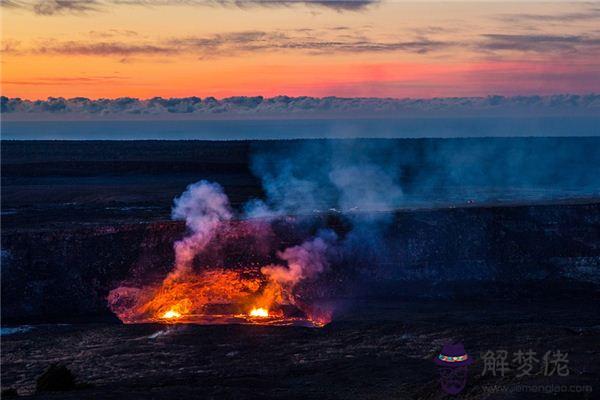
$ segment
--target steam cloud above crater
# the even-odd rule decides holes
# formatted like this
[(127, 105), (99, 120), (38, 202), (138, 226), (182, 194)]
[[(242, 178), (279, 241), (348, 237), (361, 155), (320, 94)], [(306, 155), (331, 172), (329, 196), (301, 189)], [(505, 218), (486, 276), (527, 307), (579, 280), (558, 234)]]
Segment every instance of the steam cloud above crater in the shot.
[[(324, 230), (300, 244), (276, 252), (281, 263), (265, 265), (249, 276), (234, 270), (226, 270), (220, 265), (203, 264), (199, 267), (193, 263), (197, 257), (203, 258), (210, 243), (214, 240), (228, 242), (227, 238), (216, 238), (226, 229), (225, 225), (233, 216), (228, 199), (220, 185), (202, 180), (189, 186), (181, 196), (175, 199), (172, 215), (174, 219), (184, 219), (189, 230), (186, 236), (174, 243), (175, 263), (170, 273), (160, 283), (135, 286), (125, 283), (110, 292), (108, 297), (109, 307), (125, 322), (157, 321), (164, 316), (203, 315), (212, 304), (226, 304), (238, 309), (248, 309), (252, 306), (267, 310), (278, 310), (281, 306), (291, 304), (304, 313), (315, 325), (327, 322), (331, 319), (331, 309), (316, 306), (298, 294), (297, 286), (305, 281), (314, 280), (329, 267), (329, 258), (336, 248), (337, 236), (332, 231)], [(255, 236), (267, 236), (270, 231), (270, 224), (258, 221), (254, 232)], [(252, 276), (261, 273), (260, 277)]]

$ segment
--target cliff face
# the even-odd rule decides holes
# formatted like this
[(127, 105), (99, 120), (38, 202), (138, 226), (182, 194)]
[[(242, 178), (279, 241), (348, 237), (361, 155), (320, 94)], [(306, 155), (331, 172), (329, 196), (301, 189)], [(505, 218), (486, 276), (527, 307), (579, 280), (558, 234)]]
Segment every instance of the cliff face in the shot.
[(475, 208), (426, 211), (399, 214), (390, 237), (393, 249), (387, 266), (374, 268), (380, 275), (382, 271), (386, 276), (379, 276), (376, 284), (378, 293), (394, 296), (475, 298), (484, 300), (513, 297), (524, 298), (565, 296), (597, 294), (600, 287), (600, 204)]
[[(592, 204), (447, 209), (439, 210), (401, 211), (389, 216), (384, 228), (378, 231), (384, 239), (373, 246), (352, 242), (347, 219), (334, 215), (323, 215), (304, 220), (288, 218), (275, 224), (272, 232), (262, 240), (254, 240), (252, 229), (248, 224), (236, 222), (228, 229), (228, 244), (209, 248), (200, 264), (223, 266), (227, 268), (258, 267), (274, 260), (276, 250), (297, 243), (320, 227), (328, 226), (337, 231), (345, 243), (341, 248), (341, 256), (315, 288), (315, 296), (362, 297), (366, 296), (468, 298), (483, 299), (487, 298), (557, 296), (597, 296), (600, 290), (600, 203)], [(112, 317), (106, 306), (106, 294), (124, 281), (136, 284), (162, 279), (173, 264), (172, 243), (186, 233), (181, 222), (154, 222), (108, 226), (93, 225), (73, 228), (3, 231), (2, 239), (2, 317), (5, 322), (16, 322), (85, 320)], [(351, 221), (354, 226), (362, 226), (360, 215)]]
[(171, 241), (184, 230), (182, 224), (162, 223), (77, 228), (72, 230), (50, 230), (4, 233), (2, 239), (3, 254), (2, 287), (3, 317), (8, 319), (27, 320), (66, 320), (77, 317), (108, 315), (105, 297), (109, 289), (128, 276), (130, 270), (135, 270), (140, 263), (152, 265), (157, 274), (166, 270), (171, 254)]

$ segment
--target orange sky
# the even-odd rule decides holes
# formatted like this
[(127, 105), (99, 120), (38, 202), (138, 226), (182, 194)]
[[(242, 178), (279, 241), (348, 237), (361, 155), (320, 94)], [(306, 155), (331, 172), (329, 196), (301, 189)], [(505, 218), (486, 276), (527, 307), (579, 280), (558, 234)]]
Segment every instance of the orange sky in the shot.
[(270, 2), (266, 5), (246, 3), (243, 8), (227, 1), (170, 3), (157, 0), (146, 0), (142, 6), (134, 0), (122, 5), (112, 0), (73, 1), (68, 8), (62, 3), (15, 0), (2, 3), (2, 95), (38, 99), (49, 97), (178, 97), (187, 96), (278, 95), (414, 97), (572, 93), (600, 92), (600, 3), (486, 2), (440, 2), (366, 1), (348, 9), (341, 3)]

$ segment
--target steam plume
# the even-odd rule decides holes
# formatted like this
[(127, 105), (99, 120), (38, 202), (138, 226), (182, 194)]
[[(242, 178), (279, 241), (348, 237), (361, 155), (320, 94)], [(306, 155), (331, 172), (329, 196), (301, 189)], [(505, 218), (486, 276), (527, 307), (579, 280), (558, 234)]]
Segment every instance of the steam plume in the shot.
[(328, 268), (329, 264), (328, 255), (332, 252), (331, 248), (337, 238), (336, 234), (330, 230), (324, 230), (319, 232), (318, 236), (297, 246), (290, 247), (278, 253), (278, 257), (287, 263), (287, 267), (279, 265), (270, 265), (262, 268), (261, 272), (271, 280), (288, 289), (290, 294), (298, 283), (304, 280), (314, 278)]
[(188, 186), (186, 190), (180, 197), (175, 199), (172, 214), (172, 219), (185, 219), (187, 227), (191, 230), (192, 234), (175, 243), (174, 247), (175, 253), (175, 263), (174, 274), (189, 272), (194, 258), (212, 239), (222, 223), (231, 219), (233, 214), (230, 208), (228, 199), (220, 185), (203, 180)]
[[(175, 258), (174, 267), (161, 283), (142, 287), (121, 286), (111, 291), (108, 298), (111, 309), (125, 322), (135, 322), (160, 318), (168, 312), (178, 315), (204, 314), (206, 306), (212, 304), (230, 304), (240, 308), (256, 303), (268, 309), (285, 304), (293, 304), (310, 317), (313, 310), (310, 304), (298, 301), (296, 290), (299, 283), (317, 278), (330, 265), (328, 260), (337, 236), (332, 231), (321, 231), (317, 236), (297, 246), (292, 246), (276, 254), (283, 261), (282, 265), (271, 265), (261, 268), (262, 278), (247, 276), (240, 272), (222, 269), (220, 265), (209, 265), (200, 269), (194, 268), (194, 259), (202, 254), (210, 243), (216, 240), (228, 240), (218, 236), (233, 215), (228, 199), (220, 185), (202, 180), (188, 186), (186, 191), (173, 202), (172, 219), (184, 219), (190, 233), (174, 244)], [(327, 323), (331, 313), (319, 310), (313, 321)], [(258, 229), (257, 236), (265, 233)]]

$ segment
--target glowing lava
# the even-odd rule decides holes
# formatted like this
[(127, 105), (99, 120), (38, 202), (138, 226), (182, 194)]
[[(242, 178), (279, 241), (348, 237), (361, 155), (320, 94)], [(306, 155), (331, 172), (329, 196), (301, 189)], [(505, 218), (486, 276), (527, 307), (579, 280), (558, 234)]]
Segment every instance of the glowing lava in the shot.
[(163, 320), (164, 319), (176, 319), (181, 317), (181, 313), (178, 312), (174, 310), (170, 310), (166, 312), (162, 315)]
[(287, 286), (263, 276), (253, 276), (251, 269), (236, 271), (217, 269), (212, 269), (199, 272), (190, 272), (169, 276), (162, 282), (156, 285), (137, 288), (124, 286), (112, 291), (109, 300), (113, 309), (124, 323), (204, 324), (208, 325), (223, 324), (294, 325), (316, 327), (323, 326), (331, 320), (331, 313), (316, 306), (307, 306), (302, 303), (296, 303)]
[(250, 316), (253, 317), (257, 317), (262, 318), (269, 317), (269, 312), (267, 309), (263, 308), (258, 308), (254, 307), (249, 313)]

